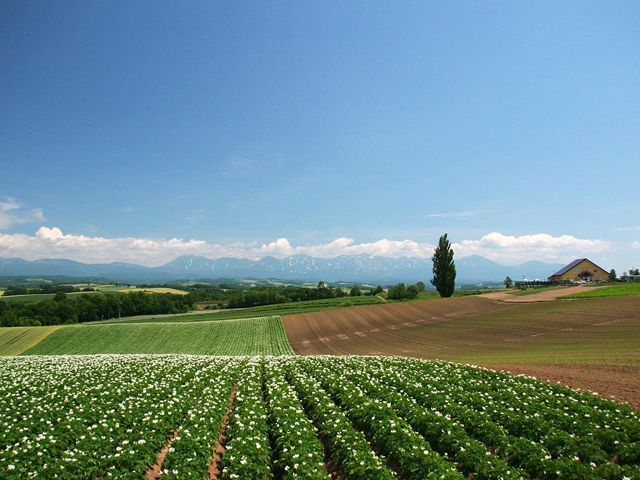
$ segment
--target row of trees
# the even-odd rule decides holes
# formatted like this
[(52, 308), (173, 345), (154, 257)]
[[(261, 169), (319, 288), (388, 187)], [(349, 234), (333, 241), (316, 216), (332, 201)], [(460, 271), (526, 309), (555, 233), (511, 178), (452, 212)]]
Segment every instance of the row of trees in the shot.
[(273, 304), (339, 298), (350, 296), (355, 297), (363, 295), (377, 295), (383, 292), (383, 288), (379, 286), (363, 293), (359, 286), (355, 285), (348, 291), (340, 287), (334, 288), (321, 281), (316, 288), (312, 288), (289, 286), (278, 287), (274, 286), (254, 287), (250, 289), (234, 290), (230, 291), (227, 304), (228, 308), (239, 308)]
[(138, 315), (183, 313), (193, 308), (193, 301), (189, 295), (156, 294), (148, 294), (141, 292), (137, 292), (125, 294), (106, 294), (76, 295), (69, 297), (63, 292), (57, 292), (53, 300), (45, 300), (38, 302), (12, 302), (0, 301), (0, 326), (28, 326), (70, 324), (113, 318)]
[[(609, 280), (612, 281), (616, 281), (618, 277), (615, 269), (611, 269), (610, 273), (609, 274)], [(632, 268), (628, 271), (628, 275), (636, 275), (634, 276), (640, 275), (640, 269), (636, 268)], [(625, 271), (622, 276), (626, 276), (627, 274)]]
[(29, 287), (21, 285), (12, 285), (7, 288), (3, 295), (4, 296), (26, 295), (31, 294), (54, 294), (59, 292), (68, 293), (85, 291), (87, 292), (96, 290), (91, 287), (84, 287), (82, 288), (71, 285), (56, 285), (47, 283), (43, 283), (38, 287)]

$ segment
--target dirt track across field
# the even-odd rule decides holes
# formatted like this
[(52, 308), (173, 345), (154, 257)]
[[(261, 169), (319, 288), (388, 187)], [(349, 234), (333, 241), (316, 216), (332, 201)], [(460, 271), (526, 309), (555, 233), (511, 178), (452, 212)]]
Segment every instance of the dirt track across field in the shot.
[(506, 292), (501, 292), (485, 294), (481, 297), (490, 299), (513, 303), (547, 302), (556, 300), (560, 296), (570, 295), (607, 287), (602, 286), (598, 287), (580, 285), (580, 286), (561, 288), (554, 290), (546, 290), (541, 292), (528, 295), (517, 296)]
[(558, 380), (570, 386), (582, 388), (628, 400), (635, 396), (640, 398), (640, 384), (629, 379), (635, 374), (640, 379), (640, 296), (616, 297), (550, 302), (507, 303), (475, 296), (471, 297), (405, 302), (285, 316), (283, 321), (290, 342), (296, 353), (304, 355), (328, 354), (333, 355), (394, 355), (445, 360), (489, 366), (493, 368), (510, 368), (519, 373), (544, 374), (551, 380)]

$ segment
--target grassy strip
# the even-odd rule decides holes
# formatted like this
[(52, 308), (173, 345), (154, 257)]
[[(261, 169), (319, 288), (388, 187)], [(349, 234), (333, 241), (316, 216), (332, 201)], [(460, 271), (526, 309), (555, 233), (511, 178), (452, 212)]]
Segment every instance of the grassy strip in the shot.
[(640, 295), (640, 282), (633, 283), (629, 283), (617, 284), (610, 286), (595, 289), (579, 293), (558, 297), (561, 299), (592, 298), (617, 296)]

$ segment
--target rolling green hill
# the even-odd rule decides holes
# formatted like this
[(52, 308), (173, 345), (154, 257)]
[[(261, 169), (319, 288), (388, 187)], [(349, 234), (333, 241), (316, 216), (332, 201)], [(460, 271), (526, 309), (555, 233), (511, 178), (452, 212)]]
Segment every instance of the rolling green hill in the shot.
[(104, 354), (116, 353), (121, 354), (165, 354), (236, 355), (272, 355), (293, 354), (279, 316), (236, 320), (190, 323), (136, 324), (101, 325), (87, 326), (72, 326), (61, 328), (24, 353), (25, 355)]

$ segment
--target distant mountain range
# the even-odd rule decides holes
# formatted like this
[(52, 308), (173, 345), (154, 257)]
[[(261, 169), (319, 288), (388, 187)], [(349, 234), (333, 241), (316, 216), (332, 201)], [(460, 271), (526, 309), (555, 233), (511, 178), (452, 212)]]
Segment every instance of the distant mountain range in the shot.
[[(236, 258), (221, 258), (214, 260), (199, 256), (182, 256), (164, 265), (156, 267), (147, 267), (129, 263), (117, 262), (105, 264), (89, 264), (63, 259), (46, 259), (31, 261), (18, 258), (0, 258), (0, 276), (49, 276), (100, 277), (124, 283), (161, 283), (177, 280), (190, 280), (223, 278), (236, 279), (240, 278), (255, 279), (271, 278), (285, 280), (370, 283), (387, 285), (401, 281), (411, 283), (422, 280), (427, 284), (432, 275), (432, 260), (413, 257), (392, 258), (366, 255), (339, 256), (331, 259), (317, 258), (301, 254), (281, 259), (268, 256), (256, 261)], [(457, 275), (456, 284), (499, 283), (508, 275), (515, 280), (528, 279), (545, 279), (564, 265), (533, 261), (514, 266), (502, 265), (477, 255), (456, 259)]]

